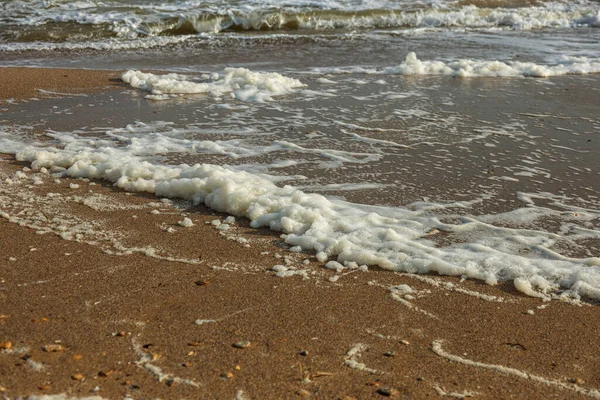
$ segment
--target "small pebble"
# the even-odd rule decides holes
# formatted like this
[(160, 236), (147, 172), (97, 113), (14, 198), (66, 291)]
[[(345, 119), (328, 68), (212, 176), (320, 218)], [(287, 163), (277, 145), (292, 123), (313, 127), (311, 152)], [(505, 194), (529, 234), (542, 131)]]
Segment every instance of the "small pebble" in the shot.
[(195, 284), (198, 286), (205, 286), (209, 284), (209, 281), (205, 280), (200, 280), (195, 282)]
[(84, 376), (81, 374), (78, 373), (73, 375), (72, 374), (71, 379), (75, 380), (80, 381), (84, 379)]
[(234, 375), (232, 372), (229, 372), (221, 374), (221, 377), (224, 379), (231, 379), (235, 376)]
[(45, 384), (43, 385), (38, 386), (38, 389), (44, 391), (44, 390), (48, 390), (50, 387), (50, 385)]
[(409, 343), (409, 342), (405, 340), (401, 340), (400, 343), (406, 345), (410, 344)]
[(579, 385), (583, 383), (583, 379), (579, 377), (575, 378), (573, 378), (569, 379), (569, 382), (575, 384)]
[(7, 350), (12, 348), (12, 342), (10, 341), (2, 341), (4, 342), (0, 342), (0, 349)]
[(304, 389), (300, 389), (295, 393), (299, 396), (304, 397), (308, 397), (312, 394), (310, 392)]
[(0, 386), (0, 393), (2, 393), (6, 391), (6, 388), (2, 386)]
[(106, 371), (102, 371), (98, 372), (98, 376), (104, 378), (105, 378), (112, 374), (113, 372), (113, 370), (108, 370)]
[(398, 392), (398, 391), (392, 388), (379, 388), (378, 390), (377, 388), (377, 393), (381, 395), (386, 397), (390, 397), (395, 396)]
[(242, 348), (247, 348), (252, 344), (248, 341), (239, 341), (241, 342), (237, 342), (232, 345), (235, 348), (244, 349)]
[(183, 367), (187, 367), (186, 368), (191, 366), (193, 364), (189, 362), (185, 362), (181, 364)]
[(76, 361), (78, 361), (82, 359), (83, 358), (82, 354), (75, 354), (74, 356), (73, 354), (73, 359)]
[(394, 357), (396, 355), (394, 351), (389, 351), (385, 353), (384, 352), (384, 356), (389, 357)]
[(114, 336), (119, 337), (123, 337), (127, 335), (128, 334), (124, 331), (121, 331), (116, 333), (115, 332)]
[(425, 378), (423, 377), (417, 377), (417, 381), (422, 382), (420, 381), (424, 381)]
[(308, 356), (309, 354), (308, 350), (301, 350), (299, 353), (299, 355), (304, 356)]

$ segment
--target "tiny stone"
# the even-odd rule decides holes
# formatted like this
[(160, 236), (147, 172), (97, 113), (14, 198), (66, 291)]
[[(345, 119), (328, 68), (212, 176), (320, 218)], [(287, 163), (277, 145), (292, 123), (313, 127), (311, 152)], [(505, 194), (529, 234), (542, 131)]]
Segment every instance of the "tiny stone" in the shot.
[(379, 388), (377, 391), (377, 393), (381, 395), (386, 397), (390, 397), (395, 396), (398, 392), (398, 391), (392, 388)]
[(0, 349), (7, 350), (11, 348), (12, 348), (12, 342), (10, 341), (2, 341), (4, 342), (0, 342)]
[(119, 337), (123, 337), (127, 335), (128, 334), (124, 331), (121, 331), (116, 333), (115, 332), (114, 336)]
[(47, 390), (51, 387), (48, 385), (42, 385), (38, 386), (38, 389), (43, 391), (46, 390)]
[(394, 357), (396, 355), (394, 351), (389, 351), (385, 353), (384, 352), (384, 356), (389, 357)]
[(234, 376), (232, 372), (229, 372), (221, 374), (221, 378), (226, 379), (232, 379)]
[(182, 363), (184, 364), (180, 364), (184, 367), (190, 367), (192, 364), (193, 363), (187, 362)]
[(304, 356), (308, 356), (309, 354), (308, 350), (301, 350), (299, 353), (299, 355)]
[(72, 374), (71, 379), (80, 381), (84, 379), (84, 376), (81, 374), (78, 373), (73, 375)]
[(110, 370), (106, 371), (100, 371), (98, 374), (98, 376), (105, 378), (112, 374), (113, 372), (113, 370)]
[(6, 388), (2, 386), (0, 386), (0, 393), (2, 393), (6, 391)]
[(242, 348), (247, 348), (249, 347), (251, 343), (248, 341), (239, 341), (241, 342), (237, 342), (232, 345), (235, 348), (244, 349)]
[(234, 367), (236, 371), (237, 369), (238, 371), (241, 370), (241, 366), (240, 365), (237, 365)]
[(82, 354), (75, 354), (74, 356), (73, 354), (73, 359), (77, 361), (82, 359), (83, 358)]
[(205, 286), (209, 284), (209, 281), (205, 280), (200, 280), (195, 282), (195, 284), (198, 286)]
[(400, 343), (406, 345), (410, 344), (409, 343), (409, 342), (405, 340), (401, 340)]
[(417, 377), (417, 381), (422, 382), (420, 381), (424, 381), (425, 378), (423, 377)]
[(300, 389), (295, 393), (299, 396), (304, 397), (308, 397), (312, 394), (310, 392), (304, 389)]

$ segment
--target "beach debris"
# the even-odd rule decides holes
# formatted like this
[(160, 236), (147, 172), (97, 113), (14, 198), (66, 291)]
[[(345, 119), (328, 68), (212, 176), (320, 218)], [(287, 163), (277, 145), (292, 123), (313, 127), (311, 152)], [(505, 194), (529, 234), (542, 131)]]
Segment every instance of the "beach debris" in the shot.
[(384, 356), (389, 357), (395, 357), (396, 355), (395, 351), (389, 351), (385, 353), (384, 352)]
[(378, 388), (376, 392), (381, 395), (387, 397), (392, 397), (397, 395), (398, 393), (398, 391), (396, 389), (384, 387), (380, 387), (382, 388)]
[(0, 349), (4, 350), (8, 350), (12, 348), (12, 342), (10, 341), (2, 341), (4, 342), (0, 342)]
[(251, 343), (250, 341), (240, 341), (233, 344), (231, 345), (235, 348), (242, 349), (250, 347)]
[(102, 371), (98, 372), (98, 376), (104, 378), (105, 378), (111, 375), (114, 371), (111, 369), (110, 369), (106, 371)]
[(313, 374), (310, 375), (311, 378), (316, 378), (332, 376), (334, 375), (334, 373), (322, 371), (318, 371)]
[(309, 354), (308, 350), (301, 350), (298, 354), (302, 356), (308, 356)]
[(85, 378), (84, 377), (82, 374), (78, 373), (77, 373), (71, 376), (72, 381), (73, 380), (81, 381)]
[(406, 340), (401, 340), (400, 343), (404, 345), (409, 345), (409, 342)]
[(197, 341), (193, 342), (186, 343), (188, 344), (186, 345), (193, 347), (197, 347), (201, 345), (201, 343)]
[(200, 286), (206, 286), (210, 284), (210, 281), (206, 280), (199, 280), (195, 282), (195, 285)]
[(65, 349), (64, 348), (62, 345), (58, 344), (49, 344), (42, 347), (43, 351), (48, 352), (61, 352)]

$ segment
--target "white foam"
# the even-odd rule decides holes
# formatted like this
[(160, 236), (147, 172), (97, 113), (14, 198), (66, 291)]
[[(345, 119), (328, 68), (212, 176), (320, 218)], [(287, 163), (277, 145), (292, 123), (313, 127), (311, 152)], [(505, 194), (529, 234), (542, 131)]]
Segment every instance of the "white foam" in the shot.
[(576, 74), (600, 73), (600, 58), (574, 57), (563, 56), (555, 65), (542, 65), (529, 62), (512, 61), (508, 62), (465, 59), (447, 62), (439, 61), (423, 61), (418, 59), (415, 53), (411, 52), (406, 57), (404, 62), (397, 66), (384, 69), (381, 73), (388, 74), (413, 75), (444, 75), (462, 77), (489, 76), (494, 77), (526, 76), (535, 77), (543, 77)]
[(199, 94), (206, 93), (216, 96), (222, 96), (231, 93), (236, 99), (251, 102), (259, 102), (272, 101), (273, 97), (291, 93), (297, 88), (305, 86), (299, 80), (287, 77), (277, 73), (264, 73), (254, 72), (244, 68), (225, 68), (223, 72), (211, 74), (199, 82), (192, 80), (192, 77), (178, 74), (170, 74), (160, 75), (131, 70), (124, 73), (121, 78), (125, 82), (136, 88), (151, 92), (154, 100), (163, 100), (169, 98), (168, 95), (177, 94)]
[[(560, 290), (561, 296), (600, 298), (600, 258), (569, 258), (555, 252), (551, 247), (565, 236), (542, 231), (501, 227), (463, 216), (457, 223), (442, 223), (436, 215), (436, 207), (414, 209), (370, 206), (350, 203), (316, 194), (309, 194), (290, 186), (280, 187), (266, 177), (209, 164), (172, 166), (148, 161), (149, 149), (139, 156), (135, 141), (121, 141), (117, 147), (110, 141), (85, 137), (55, 135), (56, 147), (41, 147), (19, 144), (16, 138), (4, 138), (0, 143), (0, 151), (10, 151), (20, 147), (16, 154), (17, 160), (31, 162), (33, 169), (60, 167), (66, 176), (105, 179), (126, 190), (153, 193), (161, 197), (176, 197), (204, 204), (218, 211), (250, 219), (252, 228), (265, 227), (285, 233), (285, 243), (316, 253), (320, 261), (335, 258), (336, 263), (354, 262), (359, 265), (376, 265), (382, 268), (413, 273), (436, 273), (481, 279), (490, 284), (508, 280), (515, 281), (516, 286), (528, 294), (538, 293), (546, 297)], [(454, 245), (440, 248), (427, 235), (434, 229), (452, 233), (458, 239)], [(437, 205), (442, 212), (445, 206)]]

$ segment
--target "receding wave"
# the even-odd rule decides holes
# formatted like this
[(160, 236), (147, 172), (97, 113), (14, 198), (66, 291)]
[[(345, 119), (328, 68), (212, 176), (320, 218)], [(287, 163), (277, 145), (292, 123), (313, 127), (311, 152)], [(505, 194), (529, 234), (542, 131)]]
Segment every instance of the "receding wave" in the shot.
[(215, 33), (232, 31), (329, 30), (438, 28), (443, 29), (465, 28), (472, 29), (503, 29), (526, 30), (549, 28), (600, 27), (600, 5), (596, 2), (584, 2), (576, 4), (549, 3), (542, 5), (517, 8), (483, 8), (472, 5), (443, 9), (430, 8), (406, 11), (390, 9), (376, 9), (348, 11), (339, 9), (255, 8), (250, 7), (222, 10), (189, 8), (185, 10), (154, 12), (138, 8), (128, 9), (117, 8), (104, 10), (100, 7), (92, 7), (69, 10), (43, 9), (36, 11), (15, 13), (10, 7), (0, 5), (0, 43), (45, 41), (49, 42), (80, 41), (109, 38), (132, 39), (143, 37), (190, 35), (202, 33)]

